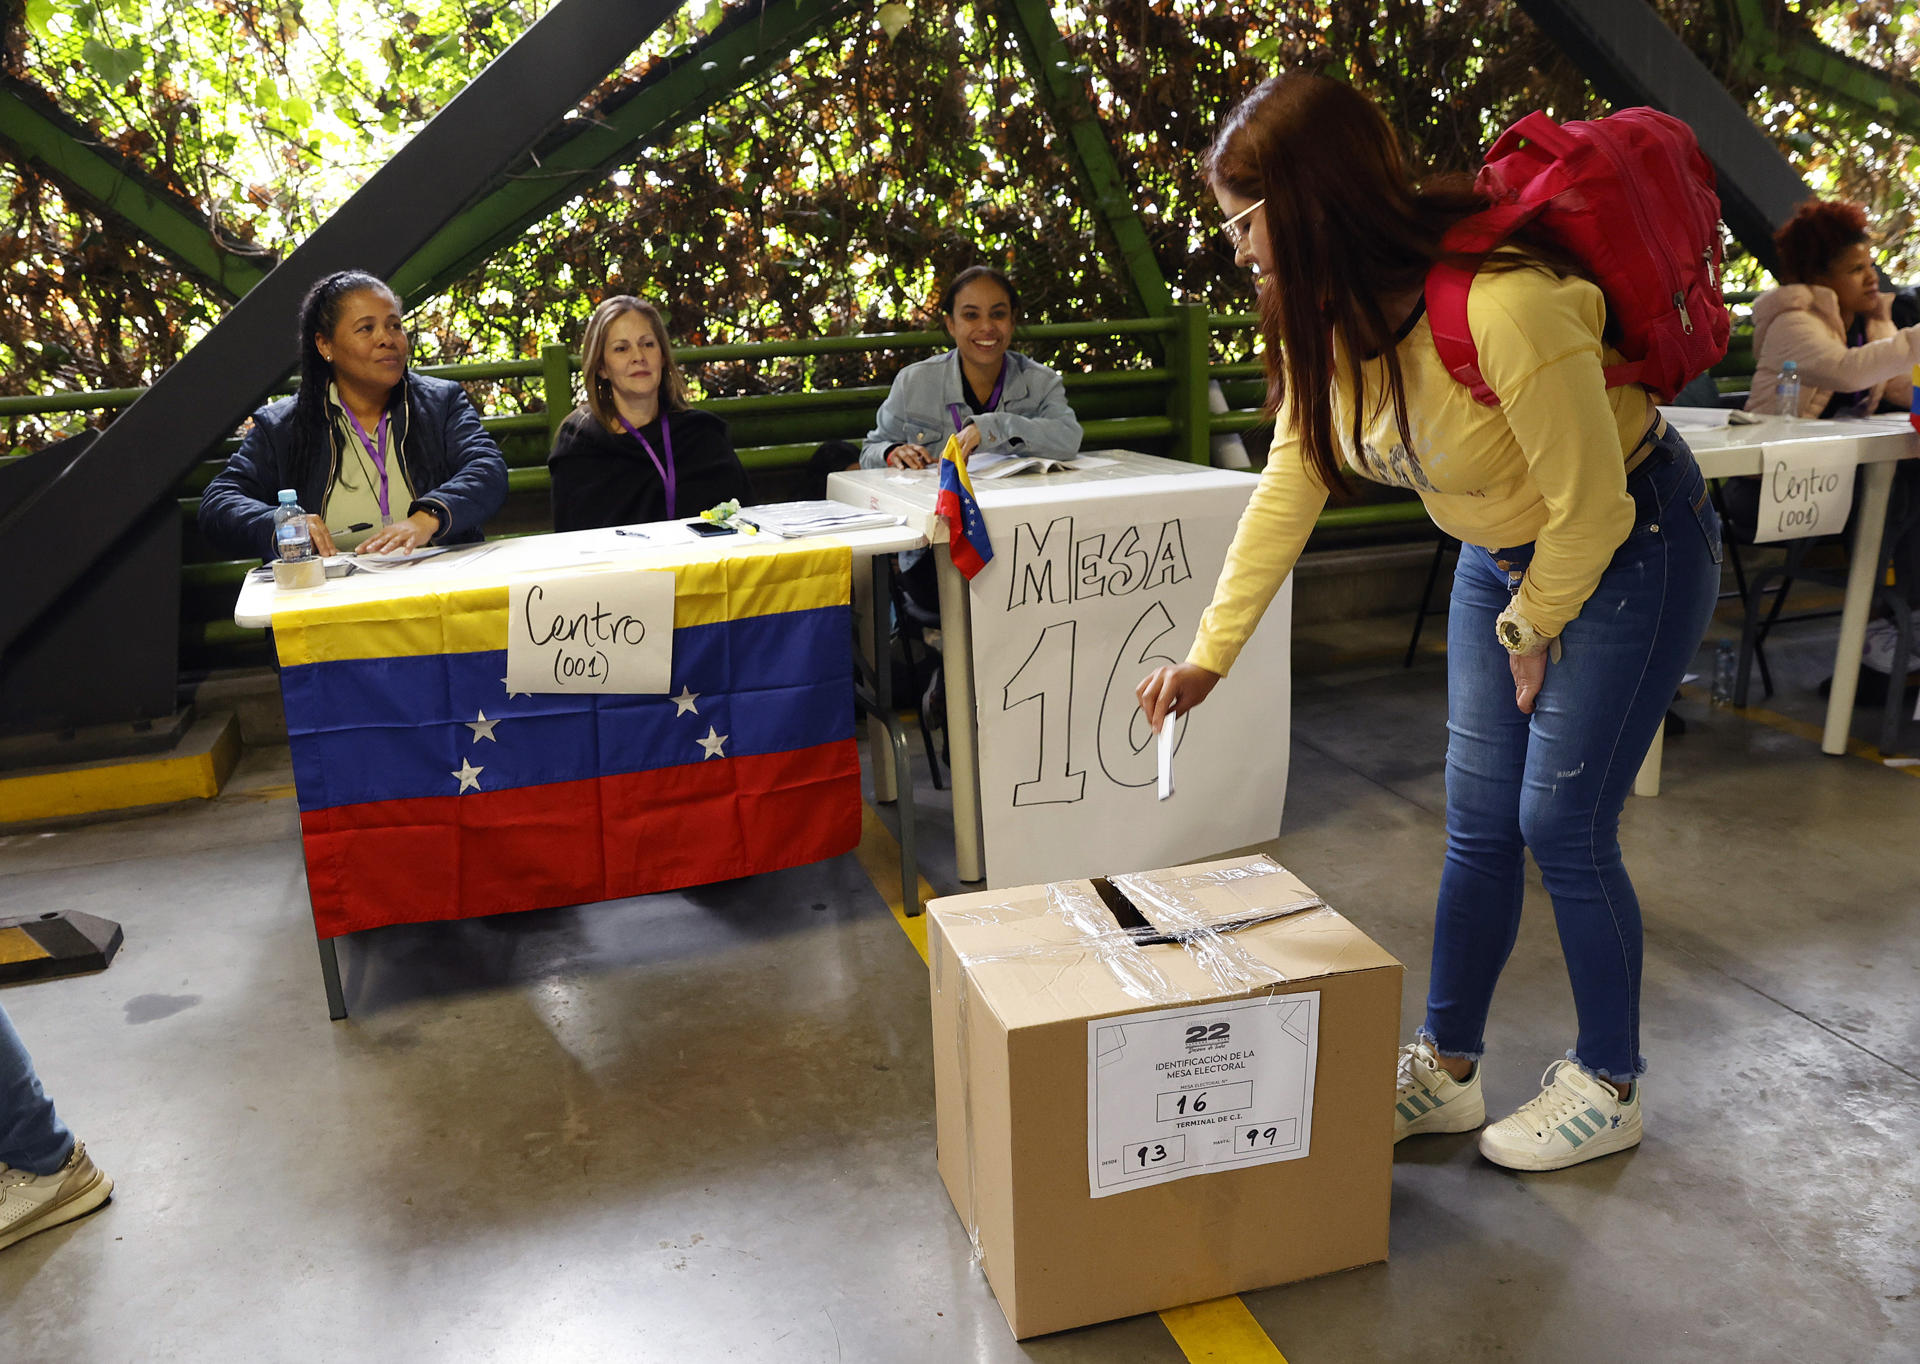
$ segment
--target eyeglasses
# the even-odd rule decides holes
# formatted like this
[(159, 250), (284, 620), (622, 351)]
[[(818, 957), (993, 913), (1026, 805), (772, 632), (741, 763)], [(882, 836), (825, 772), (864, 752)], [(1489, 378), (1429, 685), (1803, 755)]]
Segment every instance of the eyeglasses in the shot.
[(1250, 229), (1244, 221), (1264, 206), (1265, 200), (1263, 198), (1225, 220), (1223, 228), (1232, 244), (1237, 248), (1246, 242)]

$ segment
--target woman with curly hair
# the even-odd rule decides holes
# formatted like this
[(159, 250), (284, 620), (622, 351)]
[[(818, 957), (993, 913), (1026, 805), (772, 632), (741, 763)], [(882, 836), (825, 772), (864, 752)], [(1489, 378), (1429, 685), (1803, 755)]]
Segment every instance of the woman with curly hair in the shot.
[(1851, 203), (1811, 200), (1775, 236), (1785, 285), (1762, 294), (1753, 305), (1756, 369), (1747, 409), (1770, 413), (1783, 363), (1795, 362), (1801, 381), (1800, 409), (1795, 416), (1820, 418), (1871, 414), (1884, 400), (1904, 411), (1910, 402), (1910, 370), (1920, 362), (1920, 327), (1896, 328), (1891, 319), (1892, 294), (1881, 292), (1869, 242), (1867, 214)]
[[(1751, 411), (1772, 413), (1782, 365), (1794, 362), (1802, 385), (1799, 409), (1793, 416), (1817, 418), (1862, 417), (1884, 407), (1909, 410), (1913, 367), (1920, 362), (1920, 326), (1896, 327), (1890, 314), (1895, 295), (1881, 291), (1870, 248), (1867, 215), (1858, 204), (1810, 199), (1775, 236), (1785, 285), (1762, 294), (1753, 305), (1756, 371), (1746, 406)], [(1888, 519), (1897, 587), (1909, 602), (1920, 606), (1920, 471), (1903, 462), (1896, 475)], [(1869, 624), (1855, 704), (1876, 705), (1885, 702), (1897, 651), (1898, 626), (1883, 617)], [(1723, 492), (1730, 522), (1745, 540), (1759, 499), (1758, 480), (1730, 480)]]

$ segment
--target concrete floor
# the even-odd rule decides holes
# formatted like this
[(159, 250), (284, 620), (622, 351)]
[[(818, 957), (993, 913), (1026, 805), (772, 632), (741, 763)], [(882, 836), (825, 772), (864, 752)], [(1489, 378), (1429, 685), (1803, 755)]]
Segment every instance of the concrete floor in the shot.
[[(1017, 1345), (968, 1257), (966, 1238), (935, 1173), (925, 969), (854, 858), (681, 895), (362, 935), (342, 948), (352, 1020), (329, 1024), (321, 994), (283, 748), (252, 752), (225, 795), (201, 806), (0, 837), (0, 915), (73, 907), (121, 920), (127, 946), (106, 974), (10, 989), (3, 995), (61, 1109), (120, 1187), (106, 1211), (0, 1253), (0, 1358), (9, 1361), (1087, 1361), (1177, 1364), (1183, 1353), (1154, 1315)], [(1914, 1360), (1920, 1338), (1920, 781), (1861, 758), (1825, 758), (1804, 737), (1685, 701), (1661, 799), (1629, 803), (1625, 843), (1647, 915), (1648, 1138), (1639, 1150), (1554, 1175), (1516, 1176), (1479, 1160), (1470, 1136), (1420, 1138), (1397, 1151), (1390, 1264), (1247, 1295), (1246, 1304), (1288, 1360)], [(1406, 674), (1393, 662), (1404, 624), (1301, 633), (1286, 833), (1271, 850), (1407, 963), (1406, 1027), (1420, 1011), (1441, 837), (1444, 660), (1431, 652)], [(1538, 886), (1490, 1029), (1489, 1108), (1517, 1105), (1571, 1038), (1571, 999)], [(1784, 713), (1813, 721), (1829, 623), (1794, 628), (1773, 647)], [(953, 889), (946, 808), (923, 791), (930, 879)]]

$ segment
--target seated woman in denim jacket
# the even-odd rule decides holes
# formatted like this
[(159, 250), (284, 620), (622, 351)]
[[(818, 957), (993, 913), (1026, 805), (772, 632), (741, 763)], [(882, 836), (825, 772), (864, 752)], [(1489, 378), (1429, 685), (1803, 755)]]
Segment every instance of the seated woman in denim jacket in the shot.
[(926, 468), (936, 463), (948, 437), (958, 434), (963, 452), (1018, 453), (1064, 457), (1078, 453), (1082, 431), (1068, 404), (1060, 375), (1026, 356), (1008, 349), (1019, 314), (1018, 295), (1005, 273), (977, 265), (957, 274), (939, 300), (946, 328), (955, 341), (954, 351), (909, 365), (898, 373), (861, 450), (861, 467)]

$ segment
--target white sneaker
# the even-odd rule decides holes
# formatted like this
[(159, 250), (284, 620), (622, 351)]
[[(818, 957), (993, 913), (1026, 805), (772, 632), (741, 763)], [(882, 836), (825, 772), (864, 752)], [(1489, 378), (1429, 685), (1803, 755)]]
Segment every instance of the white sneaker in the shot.
[(59, 1170), (51, 1174), (38, 1176), (0, 1164), (0, 1250), (25, 1238), (81, 1216), (103, 1204), (112, 1194), (113, 1182), (87, 1156), (83, 1143), (76, 1141), (72, 1154)]
[(1396, 1104), (1394, 1109), (1395, 1143), (1414, 1134), (1468, 1132), (1483, 1125), (1486, 1117), (1477, 1062), (1465, 1081), (1455, 1081), (1440, 1065), (1430, 1043), (1422, 1040), (1402, 1046), (1398, 1055)]
[(1544, 1171), (1560, 1169), (1635, 1146), (1642, 1140), (1641, 1083), (1635, 1082), (1630, 1099), (1622, 1102), (1610, 1086), (1588, 1075), (1571, 1061), (1561, 1060), (1550, 1065), (1543, 1076), (1543, 1092), (1508, 1117), (1487, 1127), (1481, 1134), (1479, 1149), (1489, 1161), (1516, 1170)]
[(1894, 650), (1899, 636), (1898, 628), (1892, 620), (1882, 618), (1869, 621), (1863, 645), (1862, 666), (1877, 672), (1890, 675), (1892, 670)]

